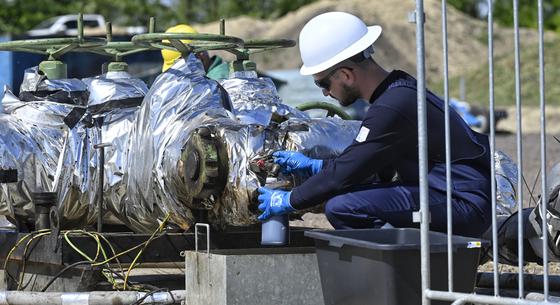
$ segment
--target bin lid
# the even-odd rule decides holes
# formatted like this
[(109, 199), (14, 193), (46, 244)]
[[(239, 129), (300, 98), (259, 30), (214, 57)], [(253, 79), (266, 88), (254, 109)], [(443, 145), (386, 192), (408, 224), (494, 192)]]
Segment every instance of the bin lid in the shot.
[[(328, 242), (330, 246), (340, 248), (346, 245), (369, 249), (389, 251), (396, 250), (420, 250), (420, 230), (415, 228), (391, 228), (389, 229), (363, 229), (341, 230), (322, 230), (306, 231), (305, 236)], [(452, 248), (454, 251), (460, 248), (479, 248), (489, 245), (489, 241), (474, 238), (452, 235)], [(447, 251), (447, 234), (429, 231), (430, 247), (430, 253), (443, 252)]]

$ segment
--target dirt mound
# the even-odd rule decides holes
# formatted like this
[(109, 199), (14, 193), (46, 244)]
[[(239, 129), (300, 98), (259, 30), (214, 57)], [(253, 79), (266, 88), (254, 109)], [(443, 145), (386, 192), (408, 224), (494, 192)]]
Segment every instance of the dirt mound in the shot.
[[(409, 1), (396, 3), (392, 0), (352, 0), (340, 1), (324, 0), (307, 5), (276, 20), (259, 20), (243, 16), (226, 20), (226, 33), (244, 38), (287, 38), (297, 40), (300, 31), (306, 22), (318, 14), (330, 11), (344, 11), (359, 16), (369, 25), (380, 24), (385, 31), (376, 44), (376, 60), (388, 69), (400, 68), (414, 74), (416, 70), (416, 51), (415, 24), (408, 22), (408, 14), (415, 9), (415, 2)], [(486, 22), (471, 18), (449, 6), (448, 11), (448, 32), (449, 70), (451, 75), (457, 75), (479, 66), (487, 57), (487, 29)], [(424, 3), (426, 16), (425, 35), (427, 74), (430, 79), (439, 79), (443, 72), (442, 38), (441, 27), (441, 9), (440, 2), (436, 0), (429, 0)], [(281, 69), (298, 68), (301, 64), (298, 47), (281, 50), (255, 55), (254, 59), (261, 69)], [(497, 56), (505, 52), (511, 52), (513, 45), (513, 34), (511, 30), (506, 30), (495, 27), (495, 52)], [(219, 23), (214, 23), (195, 26), (199, 31), (209, 33), (219, 33)], [(535, 31), (521, 30), (521, 39), (522, 43), (534, 43), (537, 38)]]
[[(540, 108), (536, 107), (522, 107), (522, 132), (528, 134), (540, 134)], [(547, 134), (557, 135), (560, 134), (560, 107), (555, 105), (546, 105), (546, 130)], [(516, 118), (516, 106), (508, 106), (506, 109), (508, 113), (508, 117), (504, 121), (499, 122), (498, 127), (499, 130), (510, 133), (515, 133), (517, 129)]]

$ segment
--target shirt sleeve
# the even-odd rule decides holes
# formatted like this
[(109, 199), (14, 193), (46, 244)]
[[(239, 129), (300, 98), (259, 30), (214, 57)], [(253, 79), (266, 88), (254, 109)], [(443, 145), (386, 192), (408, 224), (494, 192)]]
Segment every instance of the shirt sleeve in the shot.
[(406, 88), (396, 88), (386, 92), (372, 105), (363, 121), (358, 135), (351, 145), (344, 150), (342, 154), (333, 160), (324, 164), (321, 171), (307, 180), (301, 185), (293, 189), (290, 199), (291, 205), (297, 209), (303, 209), (319, 204), (336, 195), (344, 192), (354, 186), (359, 185), (373, 174), (395, 162), (406, 152), (417, 147), (415, 142), (417, 127), (410, 118), (411, 107), (415, 111), (416, 92)]

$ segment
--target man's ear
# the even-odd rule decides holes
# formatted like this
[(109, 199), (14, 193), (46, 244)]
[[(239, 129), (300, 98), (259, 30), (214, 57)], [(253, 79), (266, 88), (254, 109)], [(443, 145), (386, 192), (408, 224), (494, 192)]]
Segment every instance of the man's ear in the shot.
[(356, 80), (354, 73), (351, 70), (344, 68), (340, 70), (340, 77), (342, 81), (348, 84), (353, 84)]

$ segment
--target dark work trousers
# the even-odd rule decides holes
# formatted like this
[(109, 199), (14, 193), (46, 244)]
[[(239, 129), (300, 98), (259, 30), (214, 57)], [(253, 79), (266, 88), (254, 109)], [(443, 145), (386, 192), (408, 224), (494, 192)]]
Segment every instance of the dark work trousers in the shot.
[[(419, 210), (419, 187), (389, 184), (371, 186), (334, 197), (327, 201), (325, 208), (325, 213), (329, 221), (335, 229), (379, 228), (387, 222), (395, 227), (419, 227), (419, 223), (413, 223), (412, 213)], [(472, 205), (459, 199), (452, 198), (452, 208), (453, 234), (474, 237), (480, 237), (490, 224)], [(446, 193), (438, 190), (429, 189), (429, 203), (431, 218), (430, 229), (441, 232), (447, 232), (447, 212)], [(488, 215), (492, 214), (488, 203), (488, 211), (482, 211)]]

